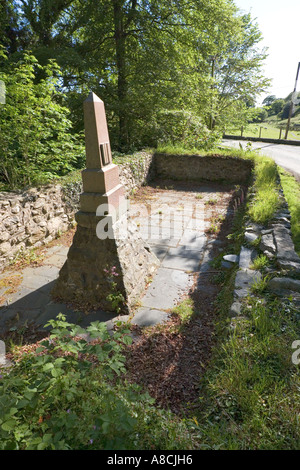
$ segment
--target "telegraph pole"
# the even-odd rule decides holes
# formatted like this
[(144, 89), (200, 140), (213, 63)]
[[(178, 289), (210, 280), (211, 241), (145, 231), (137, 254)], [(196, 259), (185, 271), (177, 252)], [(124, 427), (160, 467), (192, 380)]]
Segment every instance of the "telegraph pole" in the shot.
[(294, 98), (296, 91), (297, 87), (297, 83), (299, 74), (300, 67), (300, 63), (299, 61), (298, 65), (296, 77), (295, 84), (293, 92), (291, 99), (291, 104), (289, 110), (289, 114), (288, 119), (285, 136), (284, 138), (286, 141), (288, 134), (290, 125), (290, 121), (292, 116), (293, 107), (294, 103)]

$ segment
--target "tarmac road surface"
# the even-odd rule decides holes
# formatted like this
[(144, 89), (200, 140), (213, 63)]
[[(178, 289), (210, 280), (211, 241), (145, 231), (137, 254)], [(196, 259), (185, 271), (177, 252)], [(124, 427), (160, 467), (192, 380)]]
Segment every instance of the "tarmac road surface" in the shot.
[[(293, 145), (277, 144), (261, 142), (251, 142), (253, 149), (259, 150), (260, 153), (273, 158), (278, 165), (287, 170), (294, 175), (300, 183), (300, 146)], [(238, 148), (240, 143), (244, 149), (249, 141), (231, 140), (223, 139), (222, 144), (226, 146)]]

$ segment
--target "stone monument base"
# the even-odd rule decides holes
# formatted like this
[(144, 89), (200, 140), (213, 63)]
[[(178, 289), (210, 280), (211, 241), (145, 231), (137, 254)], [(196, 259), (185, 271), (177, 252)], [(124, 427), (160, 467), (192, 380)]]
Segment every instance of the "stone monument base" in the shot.
[(73, 304), (80, 308), (96, 310), (100, 309), (111, 312), (129, 314), (144, 292), (150, 278), (156, 271), (160, 263), (143, 238), (134, 222), (125, 214), (116, 220), (108, 224), (109, 237), (101, 239), (97, 235), (96, 231), (103, 218), (88, 213), (78, 212), (75, 217), (78, 223), (76, 232), (65, 263), (60, 271), (58, 280), (52, 292), (53, 296), (61, 301)]

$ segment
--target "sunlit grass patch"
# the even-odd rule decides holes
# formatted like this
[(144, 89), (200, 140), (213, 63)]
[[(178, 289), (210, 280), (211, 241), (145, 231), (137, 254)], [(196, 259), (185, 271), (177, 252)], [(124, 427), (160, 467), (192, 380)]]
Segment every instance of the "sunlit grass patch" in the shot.
[(284, 193), (284, 195), (288, 203), (289, 209), (291, 216), (291, 228), (293, 240), (295, 247), (296, 252), (300, 255), (300, 185), (293, 176), (288, 173), (284, 170), (280, 168), (279, 172), (280, 176), (281, 183)]

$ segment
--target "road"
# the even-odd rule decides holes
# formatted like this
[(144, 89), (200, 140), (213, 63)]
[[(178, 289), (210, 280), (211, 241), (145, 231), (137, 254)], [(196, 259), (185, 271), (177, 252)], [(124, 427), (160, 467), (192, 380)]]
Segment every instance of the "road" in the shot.
[[(251, 142), (252, 146), (252, 149), (257, 149), (260, 153), (270, 157), (274, 159), (277, 164), (287, 170), (294, 175), (300, 183), (300, 146), (287, 145), (281, 144), (276, 144), (261, 142)], [(245, 149), (248, 141), (231, 140), (223, 139), (222, 144), (226, 146), (238, 148), (240, 143)]]

